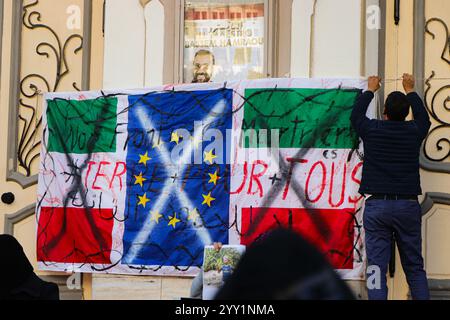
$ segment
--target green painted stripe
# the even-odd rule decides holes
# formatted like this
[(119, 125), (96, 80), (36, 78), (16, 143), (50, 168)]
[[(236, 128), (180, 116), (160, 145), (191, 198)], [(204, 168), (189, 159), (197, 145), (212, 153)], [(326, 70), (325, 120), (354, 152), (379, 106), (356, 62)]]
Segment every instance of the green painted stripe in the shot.
[(55, 152), (80, 154), (100, 152), (116, 152), (116, 145), (117, 103), (117, 98), (100, 98), (91, 100), (67, 100), (61, 99), (47, 100), (47, 120), (49, 133), (48, 142), (48, 152), (56, 151)]
[[(243, 127), (246, 137), (244, 136), (246, 148), (264, 148), (271, 145), (270, 129), (278, 129), (280, 136), (279, 148), (312, 148), (345, 149), (353, 148), (357, 143), (357, 136), (351, 127), (350, 118), (351, 112), (356, 99), (361, 90), (357, 89), (285, 89), (245, 89), (245, 95), (246, 101), (245, 106)], [(259, 130), (266, 129), (268, 133), (268, 139), (251, 139), (252, 134), (250, 129), (254, 129), (253, 136), (264, 134)]]

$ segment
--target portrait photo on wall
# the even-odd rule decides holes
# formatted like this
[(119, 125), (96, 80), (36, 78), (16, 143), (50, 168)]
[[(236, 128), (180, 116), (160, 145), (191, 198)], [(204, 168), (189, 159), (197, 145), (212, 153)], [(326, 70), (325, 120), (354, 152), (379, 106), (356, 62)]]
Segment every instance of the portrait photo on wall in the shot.
[(229, 80), (260, 79), (264, 77), (265, 41), (265, 0), (252, 0), (248, 1), (238, 0), (222, 0), (218, 1), (196, 0), (185, 0), (184, 50), (184, 83), (222, 82)]

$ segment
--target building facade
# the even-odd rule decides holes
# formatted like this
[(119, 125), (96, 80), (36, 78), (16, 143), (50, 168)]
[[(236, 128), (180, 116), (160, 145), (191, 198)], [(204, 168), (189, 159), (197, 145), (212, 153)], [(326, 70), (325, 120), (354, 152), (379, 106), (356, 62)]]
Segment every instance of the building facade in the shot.
[[(222, 0), (212, 1), (190, 0), (0, 0), (1, 56), (0, 109), (0, 182), (0, 233), (14, 234), (23, 245), (30, 261), (36, 262), (36, 223), (34, 214), (41, 134), (40, 117), (43, 93), (57, 91), (140, 88), (193, 81), (193, 64), (198, 51), (207, 49), (214, 59), (215, 71), (211, 76), (213, 81), (224, 81), (228, 79), (278, 77), (344, 77), (357, 78), (378, 74), (386, 80), (378, 98), (380, 109), (386, 94), (401, 88), (401, 75), (406, 72), (416, 75), (418, 91), (423, 95), (433, 123), (421, 154), (421, 175), (424, 194), (420, 199), (423, 210), (423, 250), (432, 296), (438, 298), (450, 297), (450, 116), (449, 112), (450, 68), (450, 2), (446, 0), (300, 0)], [(82, 276), (39, 272), (40, 275), (60, 284), (64, 298), (81, 299), (175, 299), (188, 296), (192, 279), (167, 277), (134, 277), (86, 274)], [(408, 299), (408, 288), (396, 253), (391, 262), (389, 282), (391, 299)], [(350, 282), (352, 287), (361, 299), (366, 297), (364, 282)]]

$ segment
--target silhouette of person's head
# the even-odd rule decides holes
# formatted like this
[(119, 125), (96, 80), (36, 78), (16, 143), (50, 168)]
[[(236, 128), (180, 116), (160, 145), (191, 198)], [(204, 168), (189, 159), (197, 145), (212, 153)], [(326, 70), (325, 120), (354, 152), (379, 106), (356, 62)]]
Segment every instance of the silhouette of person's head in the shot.
[(354, 299), (354, 296), (343, 280), (342, 281), (332, 267), (318, 251), (299, 235), (289, 230), (280, 229), (272, 232), (248, 248), (234, 272), (216, 296), (218, 300), (242, 299), (267, 300), (273, 299), (280, 300), (341, 300)]
[(1, 259), (0, 268), (0, 296), (6, 296), (12, 289), (16, 288), (25, 282), (33, 273), (33, 267), (26, 256), (22, 247), (18, 241), (11, 235), (0, 235), (0, 255)]
[(55, 284), (44, 281), (37, 276), (34, 272), (33, 267), (26, 256), (21, 244), (12, 236), (8, 235), (0, 235), (0, 299), (13, 300), (59, 300), (59, 287)]

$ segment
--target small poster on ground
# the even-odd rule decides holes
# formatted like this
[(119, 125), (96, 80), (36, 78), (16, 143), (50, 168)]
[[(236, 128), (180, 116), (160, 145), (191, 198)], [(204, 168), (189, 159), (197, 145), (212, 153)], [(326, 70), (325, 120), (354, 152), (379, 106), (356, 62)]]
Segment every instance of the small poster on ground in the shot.
[(225, 245), (218, 251), (212, 246), (206, 246), (204, 251), (203, 276), (203, 300), (212, 300), (219, 290), (231, 275), (237, 266), (238, 263), (245, 251), (245, 246), (237, 245)]

